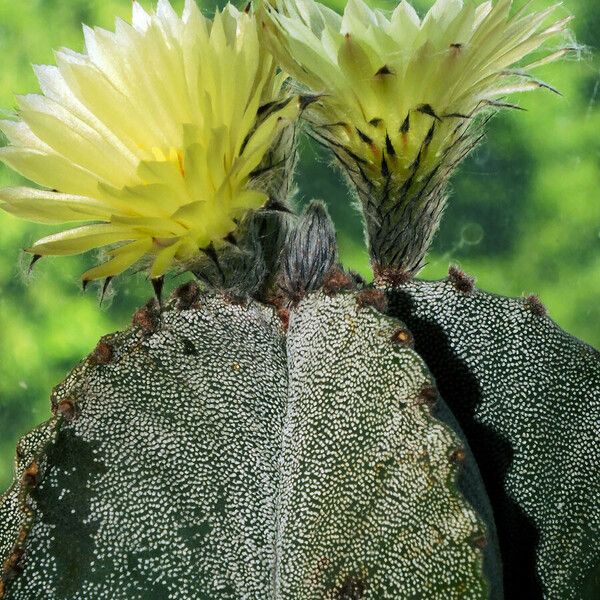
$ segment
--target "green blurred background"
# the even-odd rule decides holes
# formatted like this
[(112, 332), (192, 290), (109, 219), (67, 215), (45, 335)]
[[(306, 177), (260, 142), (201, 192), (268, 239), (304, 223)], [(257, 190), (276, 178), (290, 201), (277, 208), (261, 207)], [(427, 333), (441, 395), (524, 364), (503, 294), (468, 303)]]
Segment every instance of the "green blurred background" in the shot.
[[(566, 0), (558, 12), (575, 14), (573, 28), (577, 41), (588, 47), (580, 61), (566, 61), (540, 69), (539, 76), (557, 86), (565, 96), (541, 92), (519, 96), (516, 101), (529, 112), (508, 112), (495, 117), (486, 140), (466, 162), (454, 180), (451, 200), (422, 278), (439, 278), (445, 274), (449, 261), (457, 262), (477, 278), (481, 288), (505, 295), (540, 294), (552, 317), (564, 328), (599, 348), (600, 344), (600, 66), (595, 51), (600, 41), (600, 1)], [(92, 264), (94, 256), (43, 260), (29, 279), (21, 249), (49, 230), (0, 214), (0, 494), (12, 475), (12, 458), (17, 438), (49, 416), (49, 392), (86, 353), (90, 352), (101, 335), (127, 326), (133, 309), (149, 297), (149, 284), (139, 276), (117, 284), (117, 293), (101, 308), (93, 291), (83, 295), (78, 286), (78, 275)], [(0, 108), (13, 109), (14, 94), (38, 91), (30, 64), (53, 62), (52, 49), (64, 46), (82, 50), (81, 22), (111, 28), (115, 16), (128, 17), (132, 0), (0, 0)], [(324, 154), (305, 141), (299, 173), (300, 199), (325, 198), (337, 225), (345, 263), (366, 275), (369, 271), (358, 213), (350, 207), (349, 195)], [(20, 178), (0, 165), (0, 185), (20, 183)], [(415, 2), (421, 10), (428, 8), (433, 0)], [(211, 14), (216, 3), (208, 0), (203, 6)], [(551, 0), (538, 0), (536, 9), (550, 4)], [(393, 8), (394, 2), (379, 2), (379, 6)], [(173, 2), (180, 8), (184, 1)]]

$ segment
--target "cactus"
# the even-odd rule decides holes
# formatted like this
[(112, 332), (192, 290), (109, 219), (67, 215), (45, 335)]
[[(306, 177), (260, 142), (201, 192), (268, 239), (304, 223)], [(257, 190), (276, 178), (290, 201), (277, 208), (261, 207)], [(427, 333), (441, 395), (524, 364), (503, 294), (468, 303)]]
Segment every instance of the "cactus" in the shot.
[[(5, 600), (41, 598), (328, 598), (395, 597), (408, 591), (431, 598), (487, 598), (482, 547), (487, 536), (486, 572), (496, 577), (499, 569), (492, 521), (484, 524), (458, 490), (456, 477), (466, 453), (457, 434), (430, 413), (432, 379), (424, 363), (410, 347), (411, 338), (402, 323), (377, 311), (356, 294), (311, 294), (292, 311), (287, 335), (274, 309), (252, 301), (242, 305), (217, 295), (199, 295), (194, 285), (186, 285), (161, 313), (155, 304), (136, 313), (132, 330), (102, 339), (95, 351), (52, 393), (54, 418), (22, 441), (16, 482), (0, 504), (0, 513), (9, 526), (0, 530)], [(475, 464), (469, 455), (470, 467), (461, 474), (483, 514), (490, 514)]]
[[(45, 238), (30, 249), (35, 255), (72, 253), (109, 245), (111, 259), (83, 275), (83, 282), (120, 275), (132, 266), (147, 268), (157, 297), (135, 313), (131, 330), (107, 336), (52, 394), (52, 418), (18, 443), (15, 482), (0, 499), (0, 600), (266, 599), (295, 600), (548, 598), (558, 600), (597, 599), (600, 582), (600, 525), (597, 430), (600, 399), (600, 353), (560, 331), (537, 298), (507, 299), (475, 290), (474, 280), (452, 266), (447, 282), (415, 281), (445, 204), (447, 179), (478, 136), (478, 115), (506, 94), (549, 86), (512, 66), (537, 48), (545, 53), (525, 69), (559, 59), (569, 48), (548, 49), (546, 41), (564, 37), (569, 17), (547, 24), (552, 9), (509, 16), (511, 0), (464, 6), (461, 0), (438, 0), (422, 22), (406, 0), (388, 17), (352, 0), (342, 18), (311, 0), (280, 0), (241, 12), (229, 6), (209, 20), (188, 0), (180, 18), (166, 0), (150, 15), (134, 1), (133, 28), (119, 25), (115, 34), (86, 30), (87, 54), (59, 53), (59, 67), (37, 68), (44, 95), (24, 98), (18, 121), (1, 121), (10, 143), (0, 157), (51, 190), (26, 187), (0, 190), (1, 207), (20, 216), (52, 223), (79, 220), (94, 223)], [(334, 154), (357, 189), (375, 276), (371, 286), (339, 264), (334, 228), (323, 203), (314, 200), (300, 216), (291, 205), (299, 116)], [(137, 80), (129, 74), (131, 63), (147, 55), (149, 65), (166, 64), (174, 93), (154, 93), (160, 69)], [(162, 302), (163, 275), (172, 270), (190, 271), (200, 281), (179, 287), (165, 307)], [(303, 89), (290, 96), (283, 65)], [(124, 99), (136, 118), (123, 117)]]
[(415, 337), (415, 347), (431, 368), (440, 390), (464, 430), (476, 456), (493, 506), (502, 549), (507, 597), (544, 597), (567, 599), (596, 598), (600, 581), (600, 501), (598, 419), (600, 412), (600, 352), (564, 333), (547, 315), (542, 303), (534, 297), (514, 299), (491, 295), (473, 288), (474, 280), (452, 266), (448, 280), (437, 282), (414, 281), (392, 291), (392, 312), (407, 323)]

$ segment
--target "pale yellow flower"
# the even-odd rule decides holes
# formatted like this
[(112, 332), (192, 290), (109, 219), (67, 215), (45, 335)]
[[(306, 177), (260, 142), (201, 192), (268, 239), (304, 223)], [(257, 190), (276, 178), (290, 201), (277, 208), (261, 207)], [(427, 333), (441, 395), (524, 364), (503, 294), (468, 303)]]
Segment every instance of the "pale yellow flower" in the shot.
[[(321, 98), (306, 112), (316, 138), (331, 148), (358, 189), (373, 259), (376, 266), (390, 266), (410, 272), (419, 270), (445, 204), (445, 188), (450, 173), (476, 142), (480, 129), (472, 130), (478, 114), (490, 108), (508, 105), (504, 99), (508, 94), (548, 87), (528, 74), (531, 69), (559, 58), (568, 50), (560, 44), (569, 17), (547, 22), (557, 6), (531, 13), (526, 7), (511, 15), (511, 0), (481, 3), (458, 0), (438, 0), (422, 21), (410, 3), (402, 1), (390, 15), (370, 8), (361, 0), (350, 0), (342, 16), (312, 0), (284, 0), (261, 7), (270, 49), (289, 73)], [(542, 53), (525, 64), (520, 61), (538, 49)]]
[(249, 187), (253, 175), (280, 132), (298, 114), (298, 101), (282, 91), (285, 75), (277, 73), (273, 60), (260, 46), (256, 18), (229, 5), (210, 21), (201, 14), (194, 0), (187, 0), (182, 16), (177, 15), (167, 0), (159, 0), (155, 13), (150, 14), (134, 1), (132, 25), (117, 20), (115, 32), (85, 27), (85, 54), (63, 49), (56, 54), (57, 66), (35, 66), (43, 95), (20, 96), (18, 120), (1, 122), (0, 126), (10, 144), (0, 150), (0, 159), (45, 189), (22, 187), (0, 190), (0, 207), (20, 217), (45, 223), (84, 222), (88, 223), (41, 239), (28, 250), (36, 255), (69, 255), (109, 245), (109, 260), (84, 274), (84, 281), (115, 276), (139, 261), (150, 262), (150, 276), (159, 278), (174, 264), (186, 266), (200, 255), (202, 249), (218, 247), (249, 210), (262, 207), (268, 199), (264, 192)]

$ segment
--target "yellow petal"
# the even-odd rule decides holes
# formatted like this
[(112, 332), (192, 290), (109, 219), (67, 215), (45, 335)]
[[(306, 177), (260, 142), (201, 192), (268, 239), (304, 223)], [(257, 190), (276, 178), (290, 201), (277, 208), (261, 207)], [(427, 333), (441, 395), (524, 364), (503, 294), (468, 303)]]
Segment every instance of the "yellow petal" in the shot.
[(33, 149), (8, 146), (0, 149), (0, 161), (4, 162), (27, 178), (47, 188), (60, 190), (62, 192), (93, 197), (98, 181), (92, 174), (56, 154), (46, 153)]
[(130, 267), (146, 254), (150, 252), (153, 246), (152, 239), (146, 238), (123, 246), (112, 252), (113, 258), (96, 267), (89, 270), (82, 275), (82, 279), (84, 282), (111, 277), (118, 275)]
[(90, 225), (68, 230), (45, 237), (35, 242), (33, 246), (27, 249), (28, 252), (41, 255), (68, 255), (77, 254), (113, 243), (138, 239), (145, 236), (126, 228), (107, 225)]
[(40, 223), (59, 223), (73, 221), (83, 221), (98, 220), (109, 221), (111, 213), (109, 206), (96, 199), (24, 187), (0, 188), (0, 208), (16, 216)]
[(163, 276), (167, 270), (168, 271), (172, 264), (178, 251), (182, 245), (182, 241), (174, 243), (159, 251), (152, 265), (150, 272), (150, 276), (153, 278), (157, 278)]

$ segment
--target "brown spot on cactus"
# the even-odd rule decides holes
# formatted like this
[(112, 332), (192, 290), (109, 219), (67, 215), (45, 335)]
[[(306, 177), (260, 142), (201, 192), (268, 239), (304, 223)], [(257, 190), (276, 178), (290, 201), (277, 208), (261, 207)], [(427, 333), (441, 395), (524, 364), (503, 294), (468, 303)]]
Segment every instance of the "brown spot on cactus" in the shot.
[(9, 557), (4, 561), (3, 565), (3, 569), (4, 573), (10, 577), (16, 575), (20, 568), (20, 563), (22, 559), (24, 554), (24, 550), (20, 547), (15, 547)]
[(24, 486), (31, 488), (36, 486), (39, 473), (39, 466), (37, 462), (32, 462), (27, 468), (23, 474), (22, 479)]
[(411, 347), (411, 349), (414, 345), (414, 340), (412, 334), (408, 329), (404, 328), (399, 328), (393, 333), (391, 337), (391, 341), (395, 344)]
[(112, 360), (114, 355), (114, 351), (111, 343), (103, 338), (97, 345), (94, 351), (90, 357), (90, 361), (95, 365), (104, 365), (109, 364)]
[(355, 287), (355, 283), (351, 277), (338, 268), (334, 268), (325, 275), (323, 282), (323, 290), (325, 294), (333, 295), (345, 291), (353, 289)]
[(289, 327), (290, 314), (290, 310), (282, 307), (277, 310), (277, 315), (281, 323), (284, 330), (287, 331), (288, 325)]
[(173, 294), (173, 298), (177, 301), (177, 305), (180, 310), (187, 310), (193, 307), (200, 297), (200, 289), (197, 283), (190, 281), (176, 288)]
[(457, 290), (468, 295), (473, 291), (475, 283), (475, 278), (469, 276), (456, 265), (450, 265), (448, 272), (448, 279)]
[(132, 321), (133, 326), (141, 329), (144, 334), (148, 335), (154, 333), (158, 327), (159, 319), (158, 302), (154, 299), (149, 301), (146, 305), (135, 312)]
[(420, 391), (418, 396), (416, 400), (416, 404), (426, 405), (432, 409), (436, 404), (439, 396), (439, 392), (435, 387), (431, 386), (424, 386)]
[(229, 293), (224, 294), (224, 300), (230, 304), (239, 306), (243, 307), (248, 304), (248, 298), (240, 294), (236, 294), (232, 292), (227, 292)]
[(463, 464), (466, 459), (466, 453), (464, 449), (462, 448), (455, 448), (457, 449), (453, 450), (450, 456), (450, 459), (453, 463), (458, 464)]
[(472, 542), (473, 547), (482, 550), (487, 546), (488, 542), (487, 538), (483, 533), (478, 535), (477, 535), (473, 538), (471, 544)]
[(547, 310), (545, 306), (542, 302), (537, 295), (532, 294), (526, 297), (524, 302), (527, 309), (533, 314), (539, 317), (543, 317), (547, 316)]
[(372, 307), (380, 312), (385, 313), (387, 309), (387, 297), (385, 293), (380, 290), (372, 288), (368, 288), (360, 291), (356, 296), (356, 303), (361, 308)]
[(4, 598), (5, 592), (5, 585), (4, 580), (0, 578), (0, 600), (3, 598)]
[(363, 278), (361, 274), (353, 270), (349, 270), (348, 273), (352, 278), (356, 286), (365, 286), (367, 281)]
[(59, 401), (56, 406), (56, 411), (68, 422), (72, 421), (76, 415), (76, 404), (73, 399), (67, 398)]

